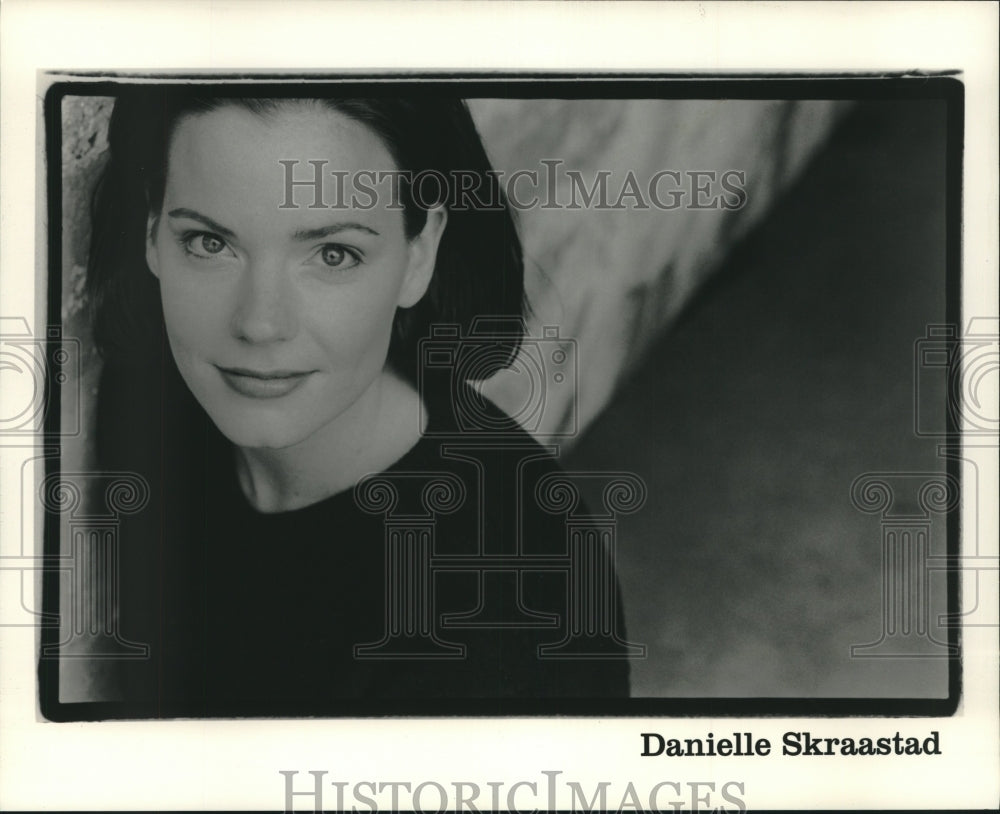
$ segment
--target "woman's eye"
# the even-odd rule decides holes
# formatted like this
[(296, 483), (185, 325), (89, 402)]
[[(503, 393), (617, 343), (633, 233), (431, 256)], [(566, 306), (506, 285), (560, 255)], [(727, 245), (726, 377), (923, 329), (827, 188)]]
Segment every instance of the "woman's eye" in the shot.
[(338, 244), (326, 244), (319, 249), (318, 256), (324, 266), (331, 269), (344, 270), (355, 267), (360, 261), (359, 256), (347, 248)]
[(187, 254), (204, 259), (210, 259), (224, 254), (228, 248), (226, 242), (218, 236), (210, 233), (199, 232), (183, 236), (182, 245)]
[(218, 238), (210, 235), (203, 235), (200, 239), (200, 246), (207, 254), (219, 254), (225, 247), (225, 243)]

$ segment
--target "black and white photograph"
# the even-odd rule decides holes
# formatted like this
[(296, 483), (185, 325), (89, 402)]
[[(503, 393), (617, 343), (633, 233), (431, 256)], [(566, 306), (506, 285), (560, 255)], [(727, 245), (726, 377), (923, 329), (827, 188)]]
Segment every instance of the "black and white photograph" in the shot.
[[(209, 807), (276, 809), (707, 810), (848, 805), (833, 776), (863, 768), (883, 779), (850, 799), (885, 804), (899, 778), (944, 765), (971, 773), (992, 761), (997, 716), (981, 718), (982, 744), (964, 735), (990, 686), (988, 640), (998, 627), (995, 476), (1000, 330), (985, 213), (996, 212), (996, 159), (983, 160), (982, 77), (951, 66), (756, 70), (551, 67), (292, 67), (262, 58), (254, 64), (64, 61), (33, 70), (33, 207), (16, 207), (4, 183), (5, 240), (33, 230), (33, 307), (2, 307), (3, 589), (0, 635), (17, 646), (23, 737), (126, 751), (129, 738), (148, 744), (126, 759), (127, 787), (144, 781), (150, 761), (172, 761)], [(164, 802), (107, 791), (96, 779), (84, 807), (159, 808)], [(773, 778), (798, 769), (829, 787), (823, 800)], [(196, 792), (159, 774), (171, 807), (190, 807)], [(488, 731), (482, 772), (467, 768)]]
[(61, 162), (61, 260), (50, 293), (68, 356), (59, 411), (79, 433), (64, 440), (42, 488), (59, 584), (57, 618), (43, 646), (39, 674), (54, 710), (138, 717), (436, 713), (630, 712), (635, 707), (697, 712), (699, 699), (799, 699), (944, 705), (957, 696), (956, 591), (946, 566), (960, 486), (945, 443), (956, 436), (948, 382), (961, 355), (957, 247), (962, 85), (952, 78), (694, 83), (650, 77), (627, 80), (502, 80), (455, 80), (162, 82), (52, 85), (46, 107)]

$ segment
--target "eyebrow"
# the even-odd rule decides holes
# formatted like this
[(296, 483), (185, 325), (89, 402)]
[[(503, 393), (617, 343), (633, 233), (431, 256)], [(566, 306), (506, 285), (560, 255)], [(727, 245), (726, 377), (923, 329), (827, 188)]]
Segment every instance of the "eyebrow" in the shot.
[(361, 231), (378, 237), (379, 232), (363, 224), (355, 222), (341, 222), (318, 228), (298, 230), (293, 234), (293, 239), (300, 241), (308, 241), (320, 239), (345, 231), (353, 230)]
[(235, 232), (223, 226), (212, 219), (194, 210), (182, 207), (173, 209), (168, 212), (168, 216), (174, 218), (184, 218), (197, 221), (201, 223), (220, 235), (227, 238), (235, 238)]
[[(295, 241), (308, 241), (320, 239), (345, 231), (355, 230), (378, 236), (379, 232), (364, 224), (356, 222), (340, 222), (321, 227), (309, 229), (301, 229), (294, 232), (292, 236)], [(182, 207), (169, 210), (168, 216), (193, 220), (201, 223), (221, 236), (227, 238), (236, 238), (235, 233), (207, 216), (189, 208)]]

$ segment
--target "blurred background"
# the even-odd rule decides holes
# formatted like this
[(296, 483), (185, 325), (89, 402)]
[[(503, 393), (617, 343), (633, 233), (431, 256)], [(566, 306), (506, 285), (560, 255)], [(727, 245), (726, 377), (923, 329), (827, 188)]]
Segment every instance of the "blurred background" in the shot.
[[(565, 461), (573, 469), (628, 467), (646, 480), (650, 497), (642, 510), (619, 521), (619, 561), (630, 636), (650, 647), (647, 660), (633, 663), (633, 693), (640, 696), (947, 697), (947, 671), (940, 647), (921, 651), (930, 658), (851, 657), (851, 646), (878, 641), (883, 632), (882, 517), (860, 512), (851, 501), (851, 483), (864, 472), (933, 473), (946, 469), (935, 440), (914, 435), (914, 351), (928, 324), (945, 323), (945, 122), (943, 102), (879, 102), (856, 105), (845, 115), (821, 150), (754, 229), (730, 246), (724, 263), (647, 353)], [(935, 623), (945, 608), (945, 582), (940, 572), (929, 576), (929, 633), (946, 642), (948, 633)], [(920, 408), (944, 420), (945, 390), (924, 378)], [(939, 555), (946, 549), (943, 516), (931, 515), (930, 548)], [(912, 496), (903, 514), (922, 513)]]
[[(565, 169), (578, 170), (589, 183), (600, 169), (610, 171), (615, 194), (628, 171), (645, 180), (661, 170), (744, 173), (745, 205), (737, 209), (532, 209), (519, 214), (527, 261), (531, 335), (541, 340), (554, 325), (573, 374), (558, 384), (547, 367), (540, 384), (521, 365), (487, 383), (486, 392), (515, 416), (542, 393), (542, 410), (530, 413), (530, 428), (542, 442), (557, 443), (567, 470), (634, 472), (646, 483), (648, 498), (642, 510), (617, 520), (617, 556), (630, 639), (647, 646), (647, 658), (633, 662), (633, 695), (660, 697), (946, 697), (947, 663), (941, 658), (851, 658), (851, 646), (879, 640), (884, 624), (881, 517), (860, 512), (851, 502), (851, 484), (867, 471), (943, 472), (934, 441), (914, 435), (913, 352), (927, 325), (945, 321), (945, 103), (733, 100), (476, 100), (469, 103), (497, 170), (544, 170), (543, 159), (562, 160), (557, 182), (565, 193)], [(64, 398), (63, 409), (91, 420), (100, 360), (88, 342), (83, 284), (89, 226), (85, 203), (106, 155), (107, 97), (68, 97), (63, 104), (63, 320), (67, 335), (82, 337), (84, 348), (79, 405)], [(93, 454), (86, 434), (64, 450), (64, 471), (86, 470)], [(944, 611), (944, 582), (931, 577), (929, 619)], [(944, 551), (944, 522), (932, 517), (932, 550)], [(922, 390), (927, 410), (943, 409), (944, 390)], [(62, 684), (87, 694), (85, 677), (66, 670)]]

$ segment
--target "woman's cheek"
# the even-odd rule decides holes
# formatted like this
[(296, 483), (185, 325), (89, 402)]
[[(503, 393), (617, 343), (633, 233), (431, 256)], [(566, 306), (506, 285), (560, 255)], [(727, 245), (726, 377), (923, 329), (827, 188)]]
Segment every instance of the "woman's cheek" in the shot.
[(342, 303), (332, 307), (322, 308), (318, 302), (310, 305), (308, 314), (302, 324), (305, 335), (296, 344), (303, 348), (310, 347), (316, 348), (322, 357), (323, 364), (329, 372), (349, 375), (352, 379), (362, 373), (362, 369), (369, 367), (368, 357), (374, 352), (377, 358), (381, 331), (375, 319), (365, 318), (365, 314), (355, 309), (345, 308)]
[(355, 290), (333, 289), (324, 296), (306, 296), (301, 299), (306, 304), (307, 314), (304, 324), (308, 325), (310, 333), (324, 349), (325, 355), (332, 360), (340, 360), (341, 365), (380, 364), (384, 362), (396, 309), (392, 291), (383, 286), (358, 286)]
[(204, 356), (220, 350), (222, 341), (220, 333), (230, 321), (226, 299), (214, 286), (199, 284), (195, 281), (174, 277), (161, 280), (161, 297), (167, 331), (174, 349), (198, 356)]

